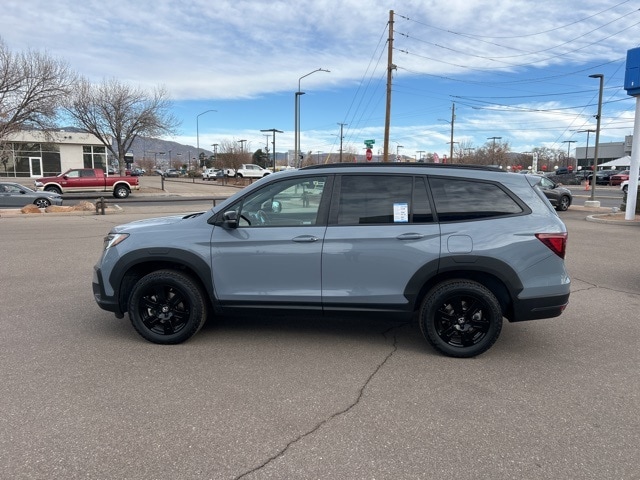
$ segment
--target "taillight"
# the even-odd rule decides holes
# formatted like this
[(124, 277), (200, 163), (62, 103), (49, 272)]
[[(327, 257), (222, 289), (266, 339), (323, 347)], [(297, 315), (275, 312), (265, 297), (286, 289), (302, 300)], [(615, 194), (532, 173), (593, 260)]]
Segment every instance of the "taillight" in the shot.
[(567, 237), (567, 232), (563, 233), (538, 233), (534, 235), (556, 254), (561, 258), (565, 258), (566, 251)]

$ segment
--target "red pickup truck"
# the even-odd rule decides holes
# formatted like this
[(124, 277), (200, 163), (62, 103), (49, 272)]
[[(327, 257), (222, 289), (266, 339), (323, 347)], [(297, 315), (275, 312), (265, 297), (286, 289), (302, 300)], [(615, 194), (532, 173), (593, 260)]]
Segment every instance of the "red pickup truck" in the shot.
[(127, 198), (132, 190), (139, 190), (139, 178), (136, 176), (107, 176), (102, 169), (92, 169), (84, 168), (82, 169), (71, 169), (54, 177), (44, 177), (35, 180), (35, 186), (37, 190), (41, 190), (59, 193), (60, 194), (71, 192), (107, 192), (111, 191), (115, 198)]

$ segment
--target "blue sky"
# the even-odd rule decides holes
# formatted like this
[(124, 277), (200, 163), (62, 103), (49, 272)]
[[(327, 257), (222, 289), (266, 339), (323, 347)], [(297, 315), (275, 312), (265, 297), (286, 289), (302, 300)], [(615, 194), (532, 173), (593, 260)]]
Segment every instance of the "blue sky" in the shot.
[[(170, 140), (210, 149), (211, 144), (244, 139), (249, 150), (263, 148), (268, 140), (260, 130), (275, 128), (284, 132), (275, 136), (278, 152), (294, 149), (294, 93), (301, 87), (301, 150), (305, 152), (338, 152), (340, 123), (344, 123), (344, 149), (363, 153), (364, 140), (375, 139), (374, 155), (382, 148), (385, 122), (386, 82), (390, 10), (394, 10), (394, 35), (390, 151), (413, 156), (419, 151), (448, 155), (452, 106), (455, 102), (454, 141), (467, 148), (480, 147), (496, 136), (509, 143), (513, 151), (528, 151), (537, 146), (563, 149), (586, 145), (586, 134), (577, 131), (595, 127), (599, 81), (588, 76), (599, 72), (605, 75), (601, 142), (620, 141), (633, 133), (634, 101), (622, 88), (627, 50), (640, 46), (640, 11), (637, 1), (601, 0), (407, 0), (403, 1), (319, 0), (215, 0), (113, 0), (109, 2), (66, 0), (4, 0), (0, 22), (0, 36), (11, 50), (35, 49), (67, 61), (75, 71), (95, 81), (112, 77), (143, 88), (166, 87), (173, 101), (173, 113), (182, 122), (177, 136)], [(306, 75), (319, 68), (331, 71)]]

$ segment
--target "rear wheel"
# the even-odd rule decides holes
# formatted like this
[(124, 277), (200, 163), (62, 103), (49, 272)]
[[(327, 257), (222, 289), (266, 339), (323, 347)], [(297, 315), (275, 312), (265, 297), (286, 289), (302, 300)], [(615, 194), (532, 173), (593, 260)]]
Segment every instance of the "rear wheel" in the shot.
[(114, 187), (113, 196), (116, 198), (126, 198), (130, 195), (130, 190), (125, 186), (121, 185)]
[(188, 339), (198, 332), (205, 322), (207, 315), (207, 309), (204, 294), (199, 284), (186, 274), (171, 270), (160, 270), (149, 274), (139, 280), (133, 287), (128, 304), (128, 312), (132, 325), (141, 336), (154, 343), (163, 344), (175, 344), (180, 343)]
[(424, 337), (438, 351), (446, 355), (454, 357), (472, 357), (483, 353), (493, 345), (499, 336), (502, 326), (502, 312), (499, 302), (490, 290), (476, 282), (465, 280), (450, 280), (437, 285), (428, 293), (423, 302), (420, 313), (420, 326)]

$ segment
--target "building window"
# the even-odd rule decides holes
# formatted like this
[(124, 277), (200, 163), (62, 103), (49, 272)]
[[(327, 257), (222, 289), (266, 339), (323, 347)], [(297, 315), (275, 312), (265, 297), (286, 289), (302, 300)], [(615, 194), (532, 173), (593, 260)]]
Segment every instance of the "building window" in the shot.
[(107, 161), (106, 146), (83, 146), (83, 164), (84, 168), (94, 168), (101, 169), (107, 172)]

